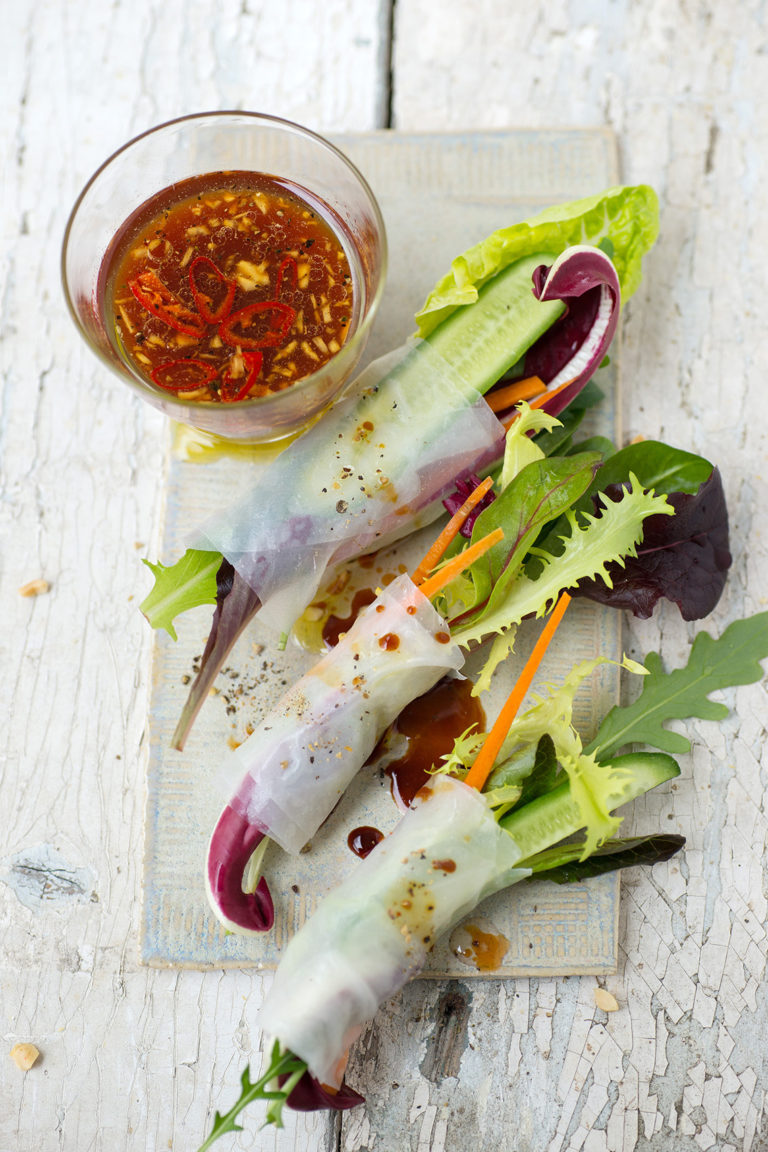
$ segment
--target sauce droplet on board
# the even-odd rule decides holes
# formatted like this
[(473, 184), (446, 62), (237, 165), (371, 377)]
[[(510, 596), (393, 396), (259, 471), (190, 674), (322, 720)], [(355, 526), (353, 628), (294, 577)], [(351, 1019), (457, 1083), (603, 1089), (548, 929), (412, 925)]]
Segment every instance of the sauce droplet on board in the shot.
[(347, 844), (351, 851), (360, 858), (365, 858), (384, 837), (383, 833), (377, 829), (369, 826), (362, 826), (352, 830), (347, 837)]
[(440, 758), (451, 753), (456, 739), (472, 725), (476, 724), (476, 730), (484, 731), (486, 722), (484, 711), (477, 698), (471, 695), (473, 685), (471, 681), (445, 677), (428, 692), (408, 704), (388, 730), (371, 758), (373, 760), (386, 753), (388, 746), (405, 744), (405, 752), (385, 767), (385, 772), (390, 778), (392, 795), (396, 805), (402, 811), (407, 810), (418, 792), (430, 779), (433, 766), (440, 764)]
[(473, 921), (466, 922), (455, 929), (450, 938), (450, 947), (452, 951), (461, 962), (480, 971), (492, 971), (499, 968), (510, 945), (509, 940), (501, 934), (491, 922), (482, 918), (477, 918)]

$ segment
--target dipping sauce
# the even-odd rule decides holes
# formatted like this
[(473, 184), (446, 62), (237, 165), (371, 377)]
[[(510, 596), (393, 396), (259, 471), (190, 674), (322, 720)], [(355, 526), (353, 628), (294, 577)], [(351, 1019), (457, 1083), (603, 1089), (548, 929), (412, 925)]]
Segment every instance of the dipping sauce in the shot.
[(474, 724), (477, 731), (484, 731), (486, 722), (484, 711), (478, 699), (472, 696), (472, 681), (455, 678), (444, 678), (430, 690), (406, 706), (385, 735), (372, 756), (372, 760), (384, 753), (389, 743), (397, 747), (397, 737), (405, 739), (404, 753), (386, 766), (385, 772), (390, 778), (392, 795), (396, 805), (402, 812), (410, 807), (417, 793), (430, 780), (432, 768), (440, 765), (441, 759), (453, 750), (455, 740)]
[(351, 851), (360, 858), (367, 857), (376, 845), (384, 839), (383, 833), (377, 829), (369, 826), (362, 826), (352, 830), (347, 837), (347, 844)]
[(493, 924), (484, 918), (479, 917), (472, 921), (460, 925), (451, 933), (450, 946), (452, 951), (460, 961), (480, 971), (492, 971), (499, 968), (510, 945), (509, 940), (499, 933)]
[(364, 588), (355, 592), (349, 613), (346, 617), (341, 617), (334, 614), (330, 614), (322, 628), (322, 639), (325, 647), (329, 649), (335, 647), (343, 635), (348, 632), (363, 609), (374, 602), (376, 595), (372, 589)]
[(107, 316), (114, 318), (114, 338), (122, 357), (155, 387), (193, 401), (234, 403), (279, 392), (322, 368), (344, 345), (353, 315), (353, 280), (344, 246), (312, 197), (265, 174), (221, 171), (183, 181), (149, 199), (120, 230), (104, 259), (100, 278)]

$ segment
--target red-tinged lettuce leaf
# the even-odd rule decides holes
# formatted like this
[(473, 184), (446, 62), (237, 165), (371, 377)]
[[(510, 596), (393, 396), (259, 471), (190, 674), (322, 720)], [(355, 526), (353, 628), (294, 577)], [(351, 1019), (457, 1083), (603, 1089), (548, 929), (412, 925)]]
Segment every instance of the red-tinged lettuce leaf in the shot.
[(171, 743), (179, 750), (183, 749), (187, 737), (197, 715), (204, 702), (223, 663), (239, 636), (260, 608), (260, 600), (254, 591), (240, 576), (227, 559), (222, 561), (217, 573), (217, 587), (216, 606), (208, 639), (197, 675), (191, 686)]
[(570, 381), (570, 386), (542, 405), (544, 411), (556, 416), (575, 399), (602, 363), (616, 330), (621, 302), (619, 279), (611, 259), (599, 248), (581, 245), (567, 249), (550, 268), (541, 265), (533, 276), (534, 294), (541, 301), (563, 300), (567, 303), (566, 313), (526, 352), (519, 377), (537, 376), (552, 390)]
[(274, 906), (266, 880), (261, 876), (254, 892), (243, 892), (243, 876), (251, 856), (265, 838), (265, 832), (227, 804), (221, 815), (212, 834), (207, 857), (206, 872), (209, 897), (220, 920), (231, 930), (249, 933), (269, 931), (274, 924)]
[[(365, 1103), (365, 1098), (343, 1083), (337, 1092), (323, 1085), (307, 1070), (289, 1094), (286, 1102), (288, 1107), (296, 1111), (347, 1110)], [(285, 1076), (278, 1079), (281, 1087), (289, 1077)]]
[[(455, 490), (444, 498), (442, 503), (452, 517), (459, 510), (472, 493), (483, 481), (474, 473), (470, 473), (465, 479), (458, 479)], [(470, 540), (475, 522), (480, 513), (494, 501), (496, 497), (491, 488), (477, 504), (465, 519), (459, 530), (461, 535)]]
[[(695, 494), (712, 473), (713, 465), (704, 458), (655, 440), (642, 440), (631, 444), (617, 451), (605, 453), (604, 460), (587, 493), (575, 506), (574, 511), (600, 516), (600, 506), (599, 493), (629, 484), (629, 475), (635, 475), (645, 489), (664, 494), (679, 493)], [(567, 520), (562, 517), (549, 526), (537, 542), (537, 546), (554, 555), (558, 555), (563, 549), (562, 539), (568, 532)], [(535, 577), (540, 567), (535, 558), (527, 563), (528, 573)], [(599, 444), (586, 442), (575, 449), (600, 448)], [(568, 420), (570, 410), (563, 415)]]
[[(675, 512), (674, 517), (652, 516), (645, 521), (643, 539), (636, 558), (630, 558), (622, 565), (608, 564), (612, 587), (601, 580), (582, 580), (571, 595), (587, 598), (612, 607), (631, 611), (637, 618), (649, 618), (660, 598), (665, 598), (677, 604), (684, 620), (703, 619), (713, 610), (721, 596), (731, 562), (728, 531), (728, 515), (721, 478), (717, 469), (713, 469), (708, 479), (701, 484), (696, 493), (672, 492), (667, 497)], [(612, 499), (616, 494), (616, 485), (605, 490)]]

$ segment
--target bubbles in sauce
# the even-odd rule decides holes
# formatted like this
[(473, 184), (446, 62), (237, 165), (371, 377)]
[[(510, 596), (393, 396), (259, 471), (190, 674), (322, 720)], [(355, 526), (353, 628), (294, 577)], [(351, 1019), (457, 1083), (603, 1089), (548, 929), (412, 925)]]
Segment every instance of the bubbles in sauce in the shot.
[(450, 936), (449, 946), (456, 957), (463, 963), (480, 971), (494, 971), (500, 967), (510, 945), (509, 940), (501, 934), (488, 919), (477, 917), (458, 926)]
[(360, 858), (365, 858), (384, 837), (383, 833), (377, 829), (369, 826), (362, 826), (352, 830), (347, 837), (347, 844), (351, 851)]
[(373, 761), (386, 757), (389, 746), (399, 749), (404, 743), (405, 751), (384, 768), (390, 779), (392, 795), (396, 805), (402, 811), (408, 810), (418, 791), (431, 779), (431, 769), (452, 751), (455, 740), (474, 723), (479, 732), (485, 729), (486, 719), (482, 705), (471, 694), (473, 686), (471, 681), (445, 677), (432, 689), (407, 705), (385, 734), (371, 757)]

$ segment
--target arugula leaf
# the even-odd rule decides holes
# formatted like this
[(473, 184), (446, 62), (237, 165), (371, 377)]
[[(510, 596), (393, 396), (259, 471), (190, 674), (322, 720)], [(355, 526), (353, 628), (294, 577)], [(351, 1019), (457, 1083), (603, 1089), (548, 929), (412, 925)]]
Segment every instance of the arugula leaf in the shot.
[[(266, 1100), (270, 1102), (265, 1123), (270, 1123), (282, 1128), (282, 1109), (293, 1089), (307, 1070), (307, 1065), (290, 1051), (281, 1049), (277, 1040), (273, 1046), (269, 1064), (264, 1074), (254, 1083), (250, 1078), (250, 1066), (246, 1066), (241, 1077), (241, 1094), (231, 1109), (223, 1115), (216, 1110), (213, 1126), (209, 1135), (197, 1152), (206, 1152), (218, 1138), (230, 1132), (242, 1131), (242, 1126), (234, 1122), (236, 1117), (249, 1104), (257, 1100)], [(279, 1089), (269, 1090), (268, 1085), (278, 1077), (289, 1077)]]
[(178, 638), (173, 623), (176, 616), (193, 607), (216, 603), (217, 593), (217, 573), (222, 562), (221, 554), (216, 552), (187, 549), (184, 555), (175, 564), (168, 566), (144, 559), (143, 563), (151, 570), (155, 579), (153, 588), (141, 604), (140, 609), (152, 627), (165, 629), (174, 641)]
[(694, 717), (712, 720), (723, 720), (729, 711), (725, 704), (709, 700), (709, 693), (718, 689), (754, 683), (763, 677), (761, 661), (768, 658), (768, 611), (730, 624), (719, 639), (714, 639), (706, 632), (700, 632), (695, 638), (686, 666), (666, 673), (658, 653), (650, 653), (644, 662), (649, 675), (643, 678), (641, 694), (632, 705), (614, 707), (604, 719), (594, 739), (586, 751), (604, 760), (626, 744), (643, 743), (673, 754), (689, 752), (691, 746), (688, 738), (663, 728), (664, 721)]
[(561, 884), (575, 882), (616, 870), (641, 865), (650, 865), (667, 860), (684, 846), (686, 838), (673, 834), (654, 834), (643, 837), (607, 840), (588, 858), (583, 860), (584, 842), (573, 842), (544, 850), (524, 862), (532, 871), (531, 880), (545, 879)]

